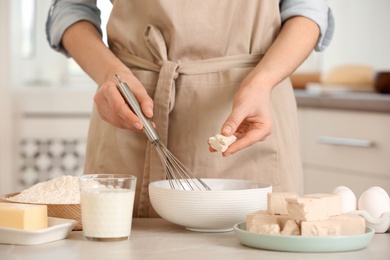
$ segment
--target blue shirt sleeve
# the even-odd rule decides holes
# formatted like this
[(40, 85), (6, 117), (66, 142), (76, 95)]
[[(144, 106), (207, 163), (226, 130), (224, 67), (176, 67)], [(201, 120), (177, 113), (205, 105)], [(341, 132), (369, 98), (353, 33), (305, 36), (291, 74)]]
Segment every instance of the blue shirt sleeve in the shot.
[(280, 0), (280, 9), (282, 22), (283, 22), (292, 17), (297, 16), (302, 16), (310, 19), (314, 21), (319, 26), (320, 30), (320, 36), (315, 48), (316, 51), (322, 51), (326, 49), (329, 45), (332, 39), (334, 31), (335, 24), (333, 15), (331, 10), (328, 5), (326, 0)]
[[(96, 4), (96, 0), (53, 0), (48, 16), (46, 24), (46, 31), (47, 39), (51, 47), (69, 57), (69, 55), (61, 44), (62, 36), (66, 29), (73, 24), (81, 20), (86, 20), (95, 25), (101, 35), (102, 33), (100, 26), (101, 24), (100, 11)], [(303, 16), (313, 20), (313, 21), (317, 23), (320, 29), (320, 37), (315, 48), (316, 51), (323, 51), (330, 43), (333, 36), (334, 28), (334, 18), (330, 8), (328, 6), (326, 0), (280, 0), (280, 8), (282, 23), (293, 16)]]
[(96, 0), (53, 0), (48, 15), (46, 23), (46, 33), (47, 39), (51, 47), (56, 50), (64, 54), (69, 58), (69, 55), (64, 48), (61, 43), (62, 37), (66, 29), (73, 24), (77, 22), (82, 20), (86, 20), (92, 23), (98, 30), (102, 36), (102, 32), (100, 27), (101, 23), (100, 12), (96, 4)]

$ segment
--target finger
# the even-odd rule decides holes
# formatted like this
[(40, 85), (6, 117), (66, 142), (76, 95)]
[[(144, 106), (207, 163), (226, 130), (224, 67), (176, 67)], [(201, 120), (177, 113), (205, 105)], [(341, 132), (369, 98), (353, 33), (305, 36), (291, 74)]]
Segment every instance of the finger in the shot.
[[(131, 122), (124, 120), (119, 116), (120, 112), (114, 111), (109, 101), (109, 94), (106, 94), (111, 90), (115, 90), (114, 86), (117, 86), (106, 82), (100, 87), (94, 97), (94, 101), (95, 103), (100, 117), (107, 122), (117, 127), (127, 129), (140, 131), (134, 127)], [(125, 107), (126, 111), (130, 109)], [(124, 99), (120, 97), (119, 100)]]
[(218, 151), (214, 149), (210, 146), (209, 147), (209, 151), (213, 153), (216, 152)]
[(221, 130), (221, 133), (226, 136), (229, 136), (236, 132), (237, 129), (239, 125), (240, 125), (244, 118), (240, 117), (239, 115), (235, 113), (231, 113), (227, 120), (224, 123)]
[(140, 130), (133, 127), (133, 125), (125, 121), (120, 117), (116, 115), (116, 114), (111, 111), (113, 111), (109, 106), (107, 101), (106, 100), (107, 107), (106, 105), (107, 108), (97, 106), (97, 110), (101, 119), (116, 127), (124, 129), (129, 129), (135, 131), (140, 132)]
[(209, 140), (207, 140), (207, 143), (209, 147), (209, 152), (212, 152), (213, 153), (217, 151), (211, 147)]
[(248, 131), (244, 134), (236, 134), (237, 138), (236, 142), (229, 146), (227, 150), (223, 153), (223, 156), (228, 156), (253, 145), (254, 144), (265, 140), (271, 135), (272, 131), (271, 126), (267, 125), (262, 125), (261, 127), (257, 126), (257, 127), (253, 129)]
[(117, 127), (119, 127), (123, 128), (122, 124), (118, 124), (117, 121), (112, 118), (116, 116), (112, 112), (112, 110), (105, 96), (104, 91), (105, 86), (101, 86), (97, 92), (94, 97), (94, 102), (98, 113), (101, 118), (105, 121)]
[(131, 90), (138, 101), (140, 105), (141, 109), (143, 113), (146, 117), (151, 118), (153, 117), (153, 109), (154, 105), (153, 101), (142, 84), (139, 81), (136, 77), (133, 77), (129, 79), (128, 85)]
[(113, 114), (112, 115), (112, 119), (116, 121), (116, 124), (122, 125), (130, 129), (134, 128), (140, 131), (143, 127), (142, 121), (135, 115), (127, 104), (119, 91), (114, 83), (109, 82), (107, 88), (105, 96)]

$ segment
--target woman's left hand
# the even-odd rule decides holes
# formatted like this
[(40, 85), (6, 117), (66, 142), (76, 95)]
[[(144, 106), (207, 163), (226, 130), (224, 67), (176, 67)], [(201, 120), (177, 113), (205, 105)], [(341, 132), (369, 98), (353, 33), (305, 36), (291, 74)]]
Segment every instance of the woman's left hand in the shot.
[(221, 133), (226, 136), (235, 135), (237, 139), (223, 154), (223, 156), (227, 156), (252, 145), (257, 142), (265, 140), (272, 132), (271, 98), (271, 88), (260, 88), (252, 83), (247, 78), (241, 85), (239, 90), (235, 95), (233, 102), (233, 107), (231, 113), (223, 125)]
[(223, 125), (221, 133), (226, 136), (235, 135), (238, 139), (222, 154), (226, 156), (234, 153), (252, 145), (257, 142), (265, 140), (272, 132), (271, 97), (272, 88), (278, 84), (296, 70), (301, 63), (309, 56), (318, 40), (320, 33), (318, 25), (311, 19), (300, 16), (295, 16), (284, 22), (281, 30), (276, 39), (267, 51), (264, 56), (258, 64), (244, 80), (234, 98), (232, 111), (228, 118)]

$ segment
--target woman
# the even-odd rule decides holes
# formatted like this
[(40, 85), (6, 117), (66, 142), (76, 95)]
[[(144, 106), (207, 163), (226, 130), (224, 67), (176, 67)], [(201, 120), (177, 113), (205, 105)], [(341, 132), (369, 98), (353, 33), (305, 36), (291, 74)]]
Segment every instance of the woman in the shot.
[[(142, 123), (129, 109), (117, 89), (113, 77), (116, 73), (129, 85), (141, 105), (143, 113), (153, 120), (162, 142), (198, 177), (251, 179), (273, 184), (273, 191), (288, 191), (303, 192), (303, 182), (299, 148), (295, 98), (288, 76), (306, 59), (313, 49), (321, 51), (329, 44), (333, 30), (333, 15), (324, 0), (252, 0), (244, 1), (236, 0), (212, 1), (208, 0), (188, 1), (161, 0), (133, 1), (115, 0), (107, 27), (109, 48), (101, 41), (99, 12), (94, 0), (74, 1), (54, 1), (50, 11), (47, 25), (48, 39), (52, 47), (73, 57), (95, 81), (99, 87), (94, 98), (95, 103), (90, 125), (85, 168), (85, 173), (130, 173), (138, 176), (134, 215), (138, 217), (152, 217), (156, 215), (149, 203), (148, 192), (148, 182), (165, 179), (164, 169), (153, 147), (142, 132)], [(220, 132), (227, 136), (234, 134), (238, 139), (223, 155), (206, 153), (208, 138)]]

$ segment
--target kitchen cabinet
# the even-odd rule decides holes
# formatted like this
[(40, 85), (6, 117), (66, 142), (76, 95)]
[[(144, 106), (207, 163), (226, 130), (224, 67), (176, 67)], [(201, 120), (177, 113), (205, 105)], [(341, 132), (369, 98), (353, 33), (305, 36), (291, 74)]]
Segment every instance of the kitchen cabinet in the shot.
[(302, 161), (304, 170), (305, 193), (331, 192), (337, 186), (343, 185), (352, 189), (357, 196), (373, 185), (383, 187), (390, 195), (390, 113), (356, 110), (351, 110), (309, 107), (299, 107), (298, 113), (300, 128)]

